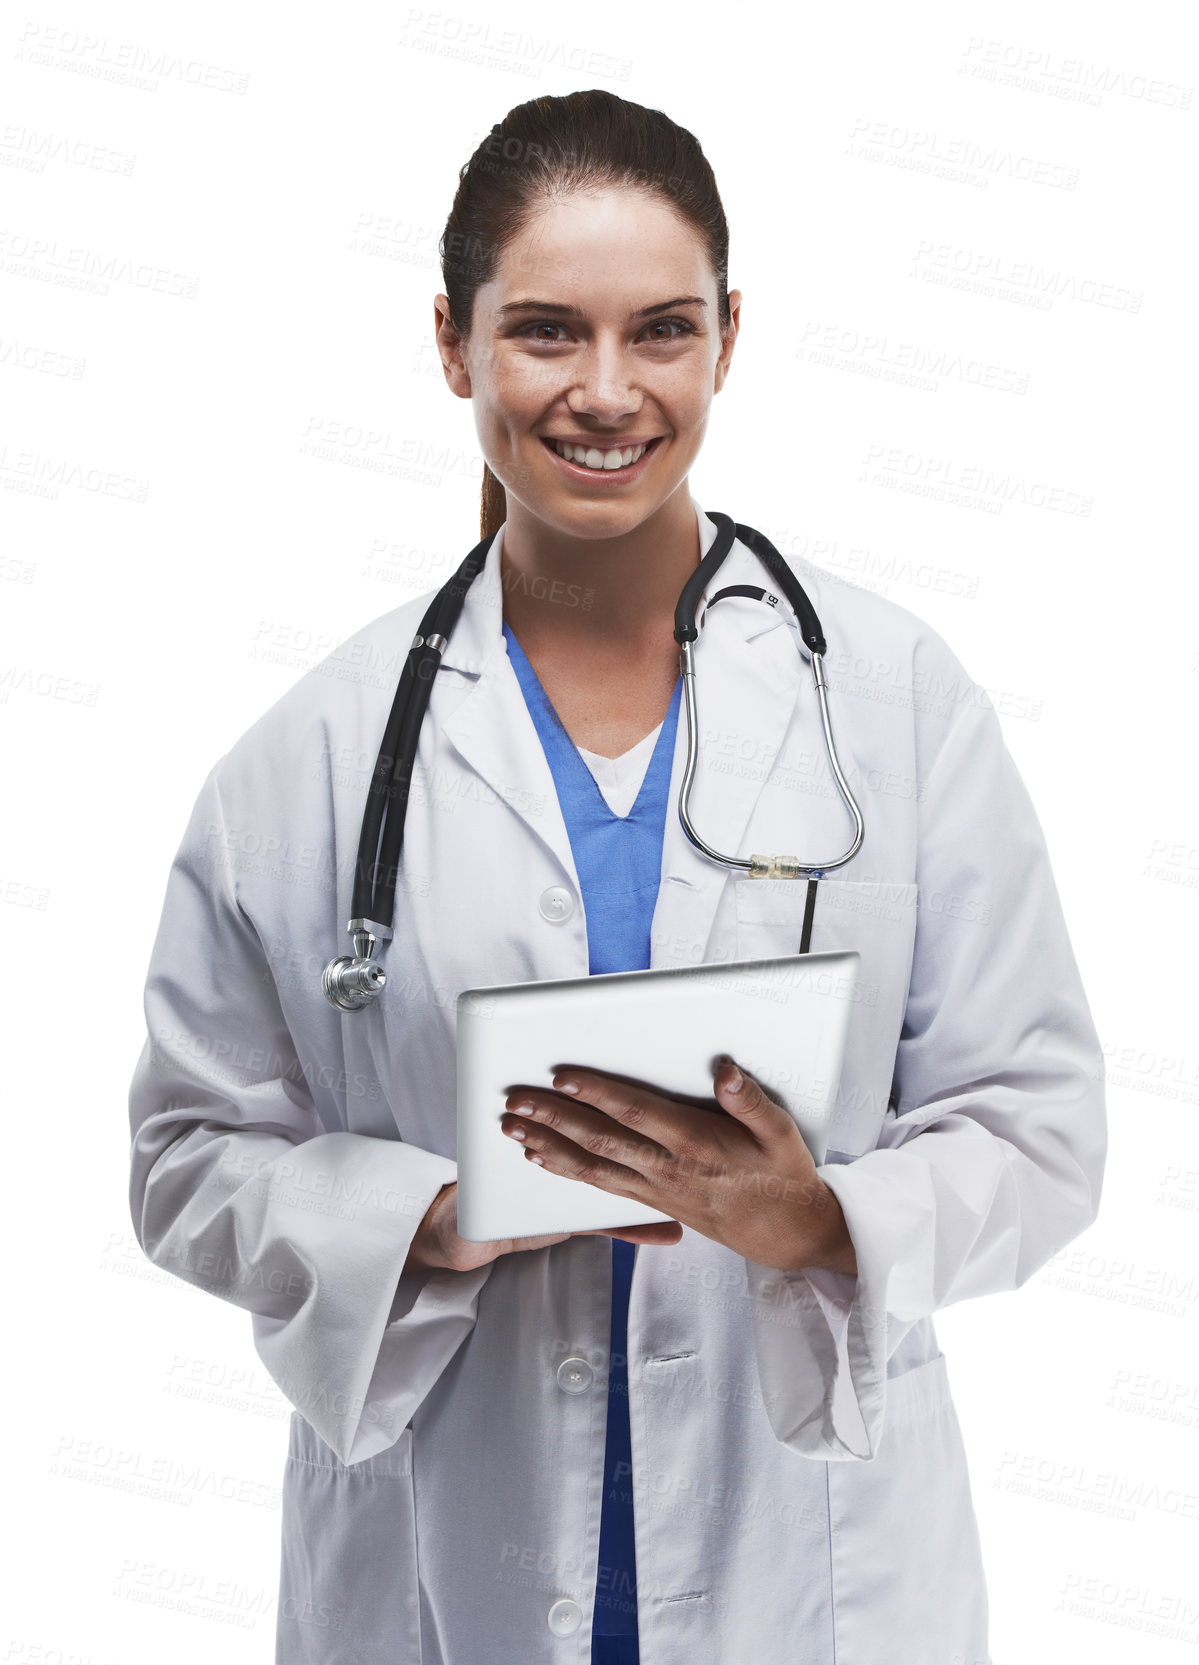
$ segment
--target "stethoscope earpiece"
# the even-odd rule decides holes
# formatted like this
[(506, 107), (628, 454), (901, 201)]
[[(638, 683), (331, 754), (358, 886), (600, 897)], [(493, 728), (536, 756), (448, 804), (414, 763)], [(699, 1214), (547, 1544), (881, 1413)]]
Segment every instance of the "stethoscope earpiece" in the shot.
[[(704, 856), (754, 879), (807, 879), (810, 885), (827, 870), (845, 865), (857, 852), (864, 838), (864, 821), (841, 768), (832, 733), (823, 664), (826, 641), (813, 605), (786, 561), (764, 535), (715, 511), (708, 515), (718, 528), (718, 537), (689, 578), (676, 607), (674, 636), (679, 644), (688, 733), (688, 751), (679, 794), (679, 818), (686, 836)], [(855, 836), (843, 855), (814, 864), (801, 862), (798, 857), (757, 855), (744, 858), (723, 855), (701, 839), (690, 820), (689, 798), (698, 758), (698, 722), (695, 691), (694, 644), (699, 634), (693, 620), (700, 596), (737, 537), (750, 548), (777, 581), (797, 617), (802, 640), (808, 647), (829, 762), (840, 792), (855, 824)], [(729, 586), (710, 599), (705, 614), (721, 597), (733, 594), (766, 600), (766, 593), (751, 585)]]

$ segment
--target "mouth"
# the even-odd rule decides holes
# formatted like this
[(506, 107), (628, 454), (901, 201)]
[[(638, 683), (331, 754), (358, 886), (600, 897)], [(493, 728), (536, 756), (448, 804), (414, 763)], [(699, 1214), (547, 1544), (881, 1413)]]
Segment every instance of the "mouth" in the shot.
[(658, 436), (643, 444), (616, 446), (609, 442), (596, 442), (586, 446), (539, 435), (543, 445), (558, 467), (570, 478), (605, 485), (623, 484), (635, 479), (643, 472), (664, 436)]

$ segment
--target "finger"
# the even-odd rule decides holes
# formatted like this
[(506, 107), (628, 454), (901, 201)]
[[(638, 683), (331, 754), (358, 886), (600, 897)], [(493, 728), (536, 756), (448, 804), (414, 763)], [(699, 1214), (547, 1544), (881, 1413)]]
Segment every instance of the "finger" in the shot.
[(789, 1141), (797, 1130), (792, 1117), (753, 1077), (742, 1071), (733, 1059), (729, 1058), (719, 1066), (714, 1078), (714, 1091), (718, 1103), (767, 1148), (785, 1138)]
[(646, 1140), (655, 1141), (666, 1151), (675, 1151), (685, 1145), (694, 1122), (694, 1112), (674, 1100), (648, 1087), (637, 1085), (604, 1071), (573, 1066), (562, 1066), (553, 1075), (552, 1086), (557, 1093), (573, 1098), (582, 1106), (589, 1106)]
[(683, 1229), (681, 1223), (674, 1221), (648, 1223), (620, 1228), (603, 1228), (576, 1233), (575, 1235), (602, 1235), (639, 1244), (673, 1244), (681, 1239)]
[[(500, 1125), (504, 1135), (524, 1145), (525, 1149), (553, 1171), (591, 1180), (607, 1190), (622, 1181), (643, 1180), (662, 1172), (673, 1163), (675, 1153), (591, 1105), (556, 1093), (524, 1089), (512, 1095), (516, 1103), (501, 1116)], [(586, 1156), (588, 1172), (580, 1171), (579, 1158)]]
[(566, 1240), (572, 1233), (561, 1233), (512, 1239), (514, 1250), (520, 1250), (549, 1246)]
[[(668, 1155), (646, 1141), (626, 1140), (607, 1122), (593, 1134), (568, 1137), (543, 1124), (527, 1122), (517, 1131), (524, 1133), (525, 1159), (542, 1167), (544, 1171), (639, 1201), (648, 1200), (643, 1194), (648, 1181), (644, 1168), (635, 1169), (631, 1164), (637, 1161), (649, 1166)], [(631, 1163), (625, 1167), (621, 1157)]]
[(683, 1229), (679, 1222), (662, 1222), (610, 1231), (605, 1235), (635, 1244), (669, 1246), (677, 1243), (681, 1240)]

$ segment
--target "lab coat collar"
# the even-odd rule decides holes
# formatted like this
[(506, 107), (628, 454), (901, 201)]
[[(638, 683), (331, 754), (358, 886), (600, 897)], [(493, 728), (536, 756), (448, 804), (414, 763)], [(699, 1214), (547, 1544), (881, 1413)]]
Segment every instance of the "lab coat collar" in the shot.
[[(785, 600), (776, 608), (750, 597), (726, 597), (706, 616), (694, 648), (699, 754), (689, 804), (693, 824), (707, 843), (725, 855), (748, 856), (741, 843), (766, 777), (780, 751), (796, 701), (810, 684), (806, 653)], [(502, 527), (465, 599), (462, 615), (442, 656), (442, 666), (473, 675), (474, 684), (441, 722), (442, 734), (467, 763), (549, 849), (577, 890), (581, 889), (553, 778), (503, 639), (501, 580)], [(678, 797), (687, 754), (686, 713), (679, 712), (664, 834), (660, 892), (652, 927), (652, 968), (702, 961), (723, 886), (736, 871), (703, 856), (684, 833), (678, 813)], [(740, 582), (778, 590), (758, 558), (737, 539), (706, 590), (699, 616), (717, 590)], [(717, 530), (694, 499), (703, 553), (710, 547)]]

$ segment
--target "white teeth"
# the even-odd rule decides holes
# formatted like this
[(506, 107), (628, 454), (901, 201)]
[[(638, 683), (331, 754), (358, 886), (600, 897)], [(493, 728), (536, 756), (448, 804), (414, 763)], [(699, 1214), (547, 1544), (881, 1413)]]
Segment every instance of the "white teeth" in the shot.
[(558, 454), (566, 459), (594, 470), (612, 470), (627, 466), (641, 457), (647, 448), (643, 445), (621, 449), (614, 448), (605, 452), (594, 446), (586, 447), (555, 440), (554, 445)]

